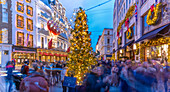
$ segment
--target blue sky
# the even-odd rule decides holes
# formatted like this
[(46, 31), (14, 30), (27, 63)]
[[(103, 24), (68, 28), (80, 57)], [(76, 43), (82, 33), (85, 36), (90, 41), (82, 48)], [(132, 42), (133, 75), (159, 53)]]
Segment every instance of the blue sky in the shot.
[[(103, 5), (96, 8), (92, 9), (88, 11), (86, 11), (86, 13), (88, 17), (88, 21), (89, 31), (92, 32), (91, 37), (92, 41), (92, 45), (94, 52), (95, 50), (95, 48), (99, 35), (101, 35), (104, 28), (113, 28), (113, 14), (114, 0), (111, 1)], [(68, 18), (69, 20), (72, 17), (73, 11), (75, 8), (81, 7), (85, 9), (86, 9), (90, 8), (94, 6), (102, 3), (107, 1), (109, 0), (59, 0), (66, 9), (66, 15)]]

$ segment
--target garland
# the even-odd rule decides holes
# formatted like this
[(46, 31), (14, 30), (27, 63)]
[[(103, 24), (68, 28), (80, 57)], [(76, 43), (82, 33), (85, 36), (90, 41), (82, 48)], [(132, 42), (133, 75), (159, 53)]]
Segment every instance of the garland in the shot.
[(127, 19), (128, 18), (132, 16), (134, 12), (135, 8), (135, 5), (132, 5), (127, 12), (125, 17), (119, 24), (117, 30), (118, 33), (119, 31), (120, 30), (122, 25), (124, 24)]
[(127, 32), (126, 31), (126, 35), (127, 39), (130, 39), (132, 36), (132, 32), (130, 28), (129, 28)]
[(170, 43), (170, 37), (165, 37), (167, 38), (160, 38), (156, 40), (152, 40), (144, 43), (140, 45), (142, 46), (140, 47), (146, 47), (158, 45), (168, 43)]
[[(147, 21), (146, 21), (148, 25), (152, 25), (156, 23), (157, 22), (159, 13), (161, 12), (160, 7), (162, 4), (160, 3), (158, 3), (155, 8), (154, 6), (152, 7), (151, 7), (148, 13), (147, 17)], [(151, 20), (151, 16), (155, 16), (152, 18)], [(154, 15), (151, 13), (154, 12)]]
[(136, 44), (136, 48), (137, 48), (135, 51), (135, 55), (138, 55), (139, 53), (139, 44)]

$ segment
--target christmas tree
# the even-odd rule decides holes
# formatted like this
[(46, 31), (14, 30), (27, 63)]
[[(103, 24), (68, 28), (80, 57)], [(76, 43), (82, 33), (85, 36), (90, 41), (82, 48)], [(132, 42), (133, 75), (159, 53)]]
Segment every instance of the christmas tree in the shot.
[(74, 28), (71, 32), (72, 36), (72, 39), (70, 39), (70, 44), (71, 44), (70, 48), (70, 52), (68, 56), (68, 58), (69, 58), (67, 62), (68, 70), (68, 76), (70, 76), (72, 75), (77, 78), (77, 84), (80, 85), (82, 84), (83, 78), (85, 75), (85, 74), (89, 72), (91, 68), (91, 65), (95, 65), (96, 63), (95, 57), (94, 57), (91, 45), (90, 33), (88, 31), (87, 19), (87, 15), (86, 15), (84, 10), (81, 8), (79, 8), (78, 12), (76, 14), (76, 18), (74, 22), (75, 22)]

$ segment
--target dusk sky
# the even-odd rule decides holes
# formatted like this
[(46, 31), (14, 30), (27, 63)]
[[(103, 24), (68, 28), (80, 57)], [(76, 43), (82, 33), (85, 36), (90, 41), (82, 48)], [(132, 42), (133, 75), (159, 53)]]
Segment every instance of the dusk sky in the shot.
[[(91, 38), (92, 40), (92, 45), (94, 52), (95, 50), (95, 48), (99, 35), (101, 35), (104, 28), (113, 28), (113, 14), (114, 0), (111, 1), (103, 5), (90, 10), (86, 11), (86, 13), (88, 17), (88, 21), (89, 31), (92, 32)], [(73, 11), (76, 7), (77, 8), (82, 7), (84, 10), (85, 8), (85, 10), (102, 3), (107, 1), (109, 0), (59, 0), (66, 9), (66, 15), (68, 18), (69, 19), (72, 17)]]

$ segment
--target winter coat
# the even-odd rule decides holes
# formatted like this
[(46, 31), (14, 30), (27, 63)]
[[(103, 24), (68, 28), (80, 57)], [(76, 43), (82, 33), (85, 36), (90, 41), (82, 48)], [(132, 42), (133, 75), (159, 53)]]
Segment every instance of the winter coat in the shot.
[(104, 84), (102, 80), (100, 83), (97, 83), (98, 78), (97, 74), (96, 74), (92, 72), (91, 72), (89, 76), (87, 77), (86, 86), (86, 92), (100, 92), (100, 90), (101, 88), (106, 86), (105, 82)]
[(49, 90), (48, 84), (43, 75), (42, 77), (41, 74), (37, 72), (35, 73), (34, 73), (31, 75), (25, 78), (24, 77), (24, 81), (23, 79), (20, 85), (20, 92), (48, 92)]
[(12, 78), (13, 72), (12, 74), (13, 70), (13, 66), (12, 65), (8, 65), (6, 66), (7, 72), (7, 79), (9, 80), (13, 79)]

